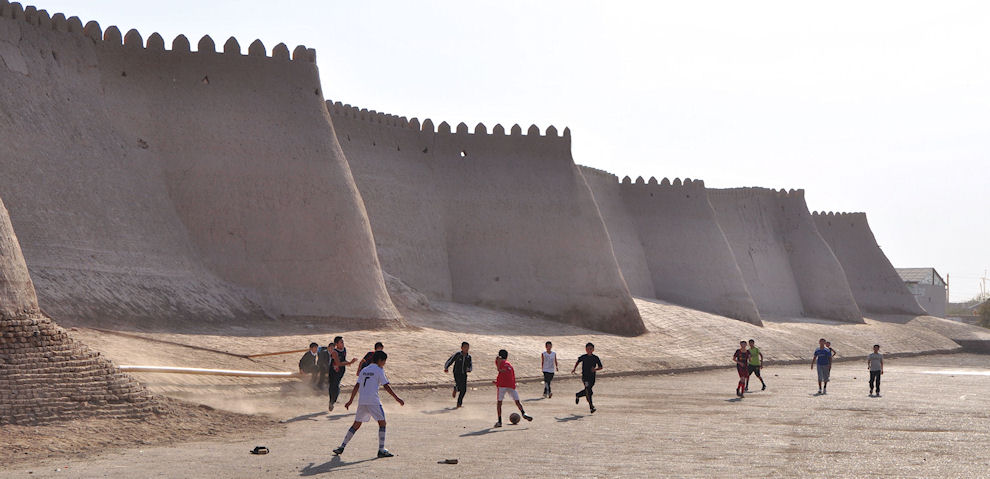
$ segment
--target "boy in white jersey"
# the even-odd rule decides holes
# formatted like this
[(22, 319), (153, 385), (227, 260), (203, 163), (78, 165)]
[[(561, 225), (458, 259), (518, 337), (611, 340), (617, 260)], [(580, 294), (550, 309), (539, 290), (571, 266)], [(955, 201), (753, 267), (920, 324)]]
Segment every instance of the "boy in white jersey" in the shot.
[(545, 398), (552, 398), (551, 382), (554, 376), (555, 372), (559, 371), (559, 366), (557, 360), (556, 353), (552, 351), (552, 342), (548, 341), (545, 343), (546, 351), (541, 353), (541, 363), (545, 386), (543, 396)]
[(332, 451), (337, 455), (342, 454), (347, 444), (362, 424), (374, 418), (379, 423), (379, 449), (376, 456), (380, 458), (395, 456), (384, 448), (386, 425), (385, 416), (378, 393), (379, 386), (383, 387), (400, 405), (404, 405), (404, 401), (396, 395), (390, 386), (383, 369), (387, 359), (387, 354), (383, 351), (376, 351), (372, 358), (372, 364), (365, 366), (361, 371), (358, 378), (358, 383), (354, 386), (350, 398), (345, 405), (345, 410), (349, 408), (360, 389), (360, 396), (354, 422), (347, 432), (341, 445)]

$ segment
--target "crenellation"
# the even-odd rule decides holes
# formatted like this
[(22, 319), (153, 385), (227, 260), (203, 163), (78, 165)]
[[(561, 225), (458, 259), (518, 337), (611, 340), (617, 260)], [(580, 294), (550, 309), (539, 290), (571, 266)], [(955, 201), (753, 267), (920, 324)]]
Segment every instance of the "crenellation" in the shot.
[(180, 34), (173, 40), (172, 45), (172, 51), (180, 53), (189, 53), (191, 50), (190, 42), (186, 36), (182, 34)]
[(32, 25), (36, 25), (37, 15), (37, 8), (34, 6), (27, 6), (24, 10), (24, 19), (28, 24)]
[(208, 35), (204, 35), (199, 41), (197, 47), (197, 53), (216, 53), (216, 48), (214, 40)]
[(230, 36), (225, 43), (223, 49), (223, 54), (241, 55), (241, 49), (239, 43), (234, 36)]
[(483, 123), (479, 122), (475, 127), (474, 132), (475, 135), (486, 135), (487, 133), (487, 129), (485, 125)]
[(150, 51), (157, 52), (162, 52), (165, 50), (165, 46), (163, 37), (159, 33), (153, 32), (149, 37), (146, 42), (146, 49)]
[(51, 18), (50, 15), (46, 10), (43, 9), (38, 11), (38, 19), (37, 26), (43, 30), (51, 30), (52, 28)]
[(65, 15), (61, 13), (57, 13), (52, 16), (52, 30), (60, 32), (68, 32), (68, 24)]
[(496, 124), (493, 128), (492, 133), (493, 136), (505, 136), (505, 131), (504, 127), (500, 124)]
[(645, 185), (645, 182), (643, 177), (642, 176), (638, 176), (635, 181), (635, 184), (638, 185)]
[(91, 39), (95, 42), (103, 41), (103, 33), (99, 23), (95, 21), (90, 21), (85, 24), (83, 31), (84, 36)]
[(521, 125), (515, 124), (511, 127), (510, 134), (512, 136), (521, 136), (522, 134), (522, 130), (520, 126)]
[(81, 34), (83, 31), (83, 26), (82, 22), (80, 18), (76, 16), (73, 16), (67, 19), (67, 31), (70, 33), (74, 33)]
[(540, 131), (539, 127), (534, 124), (528, 128), (527, 132), (527, 136), (536, 137), (536, 136), (540, 136)]
[(267, 56), (267, 51), (265, 46), (260, 39), (256, 39), (249, 45), (248, 50), (248, 55), (250, 56), (263, 57)]
[(293, 49), (292, 56), (293, 61), (305, 60), (306, 56), (307, 56), (306, 47), (301, 45), (298, 45)]
[(439, 134), (450, 134), (451, 132), (451, 128), (449, 124), (445, 120), (438, 125), (437, 132)]
[(465, 135), (469, 133), (468, 127), (464, 122), (460, 122), (457, 126), (456, 129), (456, 133), (461, 135)]
[(546, 130), (545, 136), (549, 137), (558, 138), (559, 136), (556, 127), (552, 125), (550, 125)]
[(668, 187), (671, 186), (671, 183), (669, 179), (670, 178), (664, 177), (660, 184), (662, 186)]
[(290, 57), (289, 50), (285, 43), (279, 43), (273, 48), (272, 53), (272, 58), (279, 60), (289, 61)]
[(24, 15), (24, 11), (22, 6), (19, 2), (14, 2), (9, 4), (9, 14), (8, 18), (15, 20), (19, 19), (23, 19)]
[(657, 179), (653, 176), (651, 176), (648, 182), (649, 185), (658, 185)]
[(435, 129), (434, 124), (431, 119), (428, 118), (424, 120), (422, 127), (422, 131), (426, 133), (434, 133)]
[(422, 128), (418, 119), (418, 118), (413, 117), (415, 118), (410, 119), (408, 124), (410, 128), (417, 131), (421, 131), (423, 129)]
[(135, 29), (130, 29), (125, 35), (123, 41), (123, 47), (131, 49), (144, 49), (144, 41), (141, 34)]
[(672, 184), (672, 186), (677, 187), (682, 186), (682, 183), (680, 178), (675, 178)]
[(624, 176), (621, 183), (623, 185), (631, 185), (632, 183), (632, 181), (630, 177), (628, 176)]

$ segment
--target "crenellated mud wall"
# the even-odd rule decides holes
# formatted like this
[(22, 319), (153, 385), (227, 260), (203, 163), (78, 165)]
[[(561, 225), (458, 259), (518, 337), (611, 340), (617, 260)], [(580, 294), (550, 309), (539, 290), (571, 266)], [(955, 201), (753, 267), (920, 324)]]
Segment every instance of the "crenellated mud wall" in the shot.
[(517, 124), (507, 132), (498, 124), (490, 132), (481, 123), (471, 132), (463, 122), (453, 131), (445, 121), (434, 128), (432, 120), (412, 120), (327, 102), (338, 136), (365, 199), (384, 269), (416, 288), (455, 301), (541, 313), (565, 322), (623, 334), (638, 334), (646, 331), (616, 262), (609, 239), (590, 190), (570, 156), (570, 132), (565, 129), (562, 136), (551, 125), (543, 135), (534, 125), (524, 134)]
[(889, 260), (880, 248), (867, 220), (866, 213), (851, 213), (815, 212), (812, 216), (821, 235), (827, 242), (841, 264), (853, 294), (860, 308), (865, 312), (883, 314), (904, 314), (921, 315), (926, 314), (913, 295), (907, 288)]
[(144, 40), (136, 30), (123, 35), (117, 28), (55, 15), (0, 0), (0, 164), (0, 190), (7, 200), (42, 307), (55, 316), (89, 319), (119, 318), (167, 322), (176, 319), (209, 320), (263, 315), (392, 319), (399, 317), (386, 292), (364, 208), (324, 107), (313, 50), (276, 46), (269, 57), (260, 42), (252, 43), (245, 56), (235, 39), (228, 40), (219, 54), (209, 36), (200, 40), (194, 53), (185, 37), (175, 38), (169, 51), (157, 33)]
[(608, 229), (616, 256), (630, 289), (636, 284), (635, 295), (656, 298), (757, 324), (762, 324), (759, 312), (747, 289), (730, 247), (716, 220), (702, 180), (663, 179), (659, 184), (654, 177), (647, 182), (641, 176), (634, 182), (627, 176), (620, 183), (617, 176), (594, 168), (580, 167), (587, 179)]
[(636, 296), (652, 298), (657, 295), (647, 258), (637, 225), (627, 208), (616, 176), (605, 171), (583, 166), (578, 166), (590, 188), (609, 235), (615, 257), (631, 293)]
[(634, 184), (627, 176), (620, 186), (625, 205), (637, 225), (647, 258), (657, 298), (746, 321), (755, 324), (762, 324), (760, 313), (747, 288), (741, 272), (726, 238), (716, 219), (703, 181), (687, 179), (670, 181), (665, 177), (659, 184), (654, 177), (647, 182), (639, 177)]
[(818, 232), (805, 203), (803, 190), (777, 191), (761, 188), (708, 189), (709, 199), (716, 213), (716, 217), (727, 238), (746, 283), (747, 288), (761, 313), (782, 316), (809, 316), (853, 322), (862, 322), (862, 315), (854, 299), (840, 264)]

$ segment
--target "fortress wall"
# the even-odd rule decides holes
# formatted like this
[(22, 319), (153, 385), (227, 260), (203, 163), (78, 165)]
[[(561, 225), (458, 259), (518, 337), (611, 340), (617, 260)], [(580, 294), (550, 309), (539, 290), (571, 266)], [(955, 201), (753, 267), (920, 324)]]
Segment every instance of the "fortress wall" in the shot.
[(624, 334), (639, 334), (646, 330), (619, 269), (603, 222), (586, 183), (571, 159), (569, 131), (560, 138), (552, 126), (543, 137), (534, 125), (524, 136), (518, 127), (508, 136), (497, 131), (488, 136), (480, 125), (469, 135), (466, 125), (460, 124), (456, 133), (447, 133), (441, 123), (436, 139), (435, 160), (442, 170), (448, 202), (447, 223), (447, 247), (455, 300), (523, 309), (546, 314), (566, 322)]
[(790, 261), (799, 290), (805, 314), (810, 316), (862, 323), (863, 317), (852, 293), (843, 268), (825, 240), (820, 235), (807, 207), (804, 196), (804, 190), (791, 190), (785, 193), (782, 189), (777, 196), (781, 206), (782, 229), (789, 247)]
[(376, 318), (398, 317), (385, 292), (364, 210), (329, 124), (311, 51), (297, 48), (293, 62), (283, 45), (269, 59), (255, 44), (249, 57), (228, 42), (225, 54), (212, 53), (211, 40), (200, 41), (200, 52), (190, 54), (182, 36), (168, 52), (160, 36), (151, 35), (146, 46), (137, 31), (122, 36), (114, 26), (103, 33), (97, 24), (36, 12), (32, 17), (0, 18), (0, 101), (7, 115), (0, 116), (0, 129), (18, 141), (0, 141), (0, 182), (23, 240), (25, 253), (45, 309), (58, 315), (97, 319), (110, 317), (165, 321), (175, 318), (219, 319), (262, 314), (259, 303), (271, 314)]
[(717, 222), (703, 182), (675, 179), (672, 184), (666, 177), (658, 184), (654, 177), (645, 183), (641, 177), (634, 183), (626, 177), (619, 188), (627, 210), (637, 226), (655, 287), (655, 297), (679, 304), (761, 325), (762, 320), (724, 233)]
[[(453, 301), (540, 313), (565, 322), (622, 334), (639, 334), (646, 330), (615, 260), (607, 234), (587, 184), (571, 160), (569, 130), (561, 137), (552, 126), (544, 137), (534, 125), (524, 134), (517, 124), (508, 133), (498, 124), (490, 135), (484, 125), (477, 125), (473, 133), (462, 123), (453, 132), (445, 121), (435, 128), (431, 120), (405, 121), (395, 116), (350, 110), (353, 115), (366, 117), (365, 127), (356, 127), (353, 121), (334, 122), (346, 156), (354, 163), (358, 185), (370, 205), (414, 204), (415, 214), (428, 217), (431, 226), (437, 217), (443, 229), (443, 243), (428, 246), (440, 237), (428, 230), (429, 236), (410, 239), (423, 248), (409, 248), (407, 254), (446, 255), (451, 297)], [(401, 243), (407, 236), (387, 237), (401, 230), (407, 218), (373, 212), (385, 209), (371, 206), (377, 241), (384, 245)], [(428, 260), (416, 257), (397, 261), (393, 257), (385, 265), (407, 262), (412, 266)], [(409, 188), (388, 187), (392, 184), (427, 181)], [(397, 161), (407, 161), (406, 170), (387, 167)], [(416, 197), (435, 189), (439, 199)], [(369, 198), (373, 194), (393, 194), (396, 198)], [(443, 274), (434, 274), (421, 284), (433, 282)], [(362, 142), (354, 148), (354, 138)]]
[(901, 279), (888, 259), (879, 246), (867, 220), (865, 213), (834, 213), (816, 212), (812, 216), (821, 235), (826, 241), (841, 264), (853, 294), (860, 308), (865, 312), (881, 314), (908, 314), (919, 315), (926, 314)]
[(716, 213), (716, 218), (726, 237), (745, 281), (747, 288), (761, 313), (783, 316), (802, 316), (804, 312), (801, 297), (791, 265), (786, 241), (781, 234), (778, 217), (782, 213), (774, 191), (760, 188), (738, 188), (734, 189), (708, 189), (709, 199)]
[(631, 294), (641, 297), (654, 298), (656, 293), (644, 250), (636, 225), (624, 204), (617, 176), (607, 172), (584, 166), (578, 167), (590, 188), (609, 235), (615, 256)]
[(453, 295), (447, 255), (444, 219), (445, 204), (433, 162), (434, 132), (415, 129), (405, 120), (336, 103), (326, 102), (339, 141), (346, 152), (348, 163), (361, 192), (371, 225), (379, 258), (383, 269), (431, 298), (449, 301)]

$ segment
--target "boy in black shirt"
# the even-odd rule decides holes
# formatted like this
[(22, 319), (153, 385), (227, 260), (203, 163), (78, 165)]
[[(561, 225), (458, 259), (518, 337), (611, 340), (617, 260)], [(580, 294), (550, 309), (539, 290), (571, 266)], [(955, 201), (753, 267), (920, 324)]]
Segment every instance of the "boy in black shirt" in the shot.
[(375, 352), (379, 351), (383, 351), (383, 343), (379, 342), (376, 342), (373, 350), (366, 353), (359, 363), (356, 374), (360, 377), (361, 370), (366, 366), (370, 364), (374, 364), (372, 360)]
[(594, 355), (594, 345), (590, 342), (586, 344), (586, 354), (579, 357), (572, 370), (572, 374), (575, 373), (578, 364), (582, 364), (582, 381), (584, 385), (584, 389), (576, 393), (575, 403), (578, 405), (581, 397), (586, 397), (591, 413), (595, 413), (596, 409), (593, 404), (593, 387), (595, 383), (596, 376), (596, 372), (604, 368), (598, 356)]
[(449, 368), (453, 363), (454, 369), (453, 373), (455, 381), (455, 385), (452, 393), (452, 397), (457, 396), (457, 408), (462, 407), (463, 399), (466, 393), (467, 385), (467, 374), (472, 371), (472, 364), (471, 357), (468, 353), (469, 349), (469, 342), (462, 342), (461, 350), (453, 354), (444, 364), (444, 373), (449, 372)]
[(321, 389), (321, 382), (322, 372), (319, 355), (319, 345), (314, 342), (310, 344), (309, 349), (301, 358), (299, 362), (299, 369), (300, 373), (311, 374), (311, 379), (310, 384), (315, 389)]

